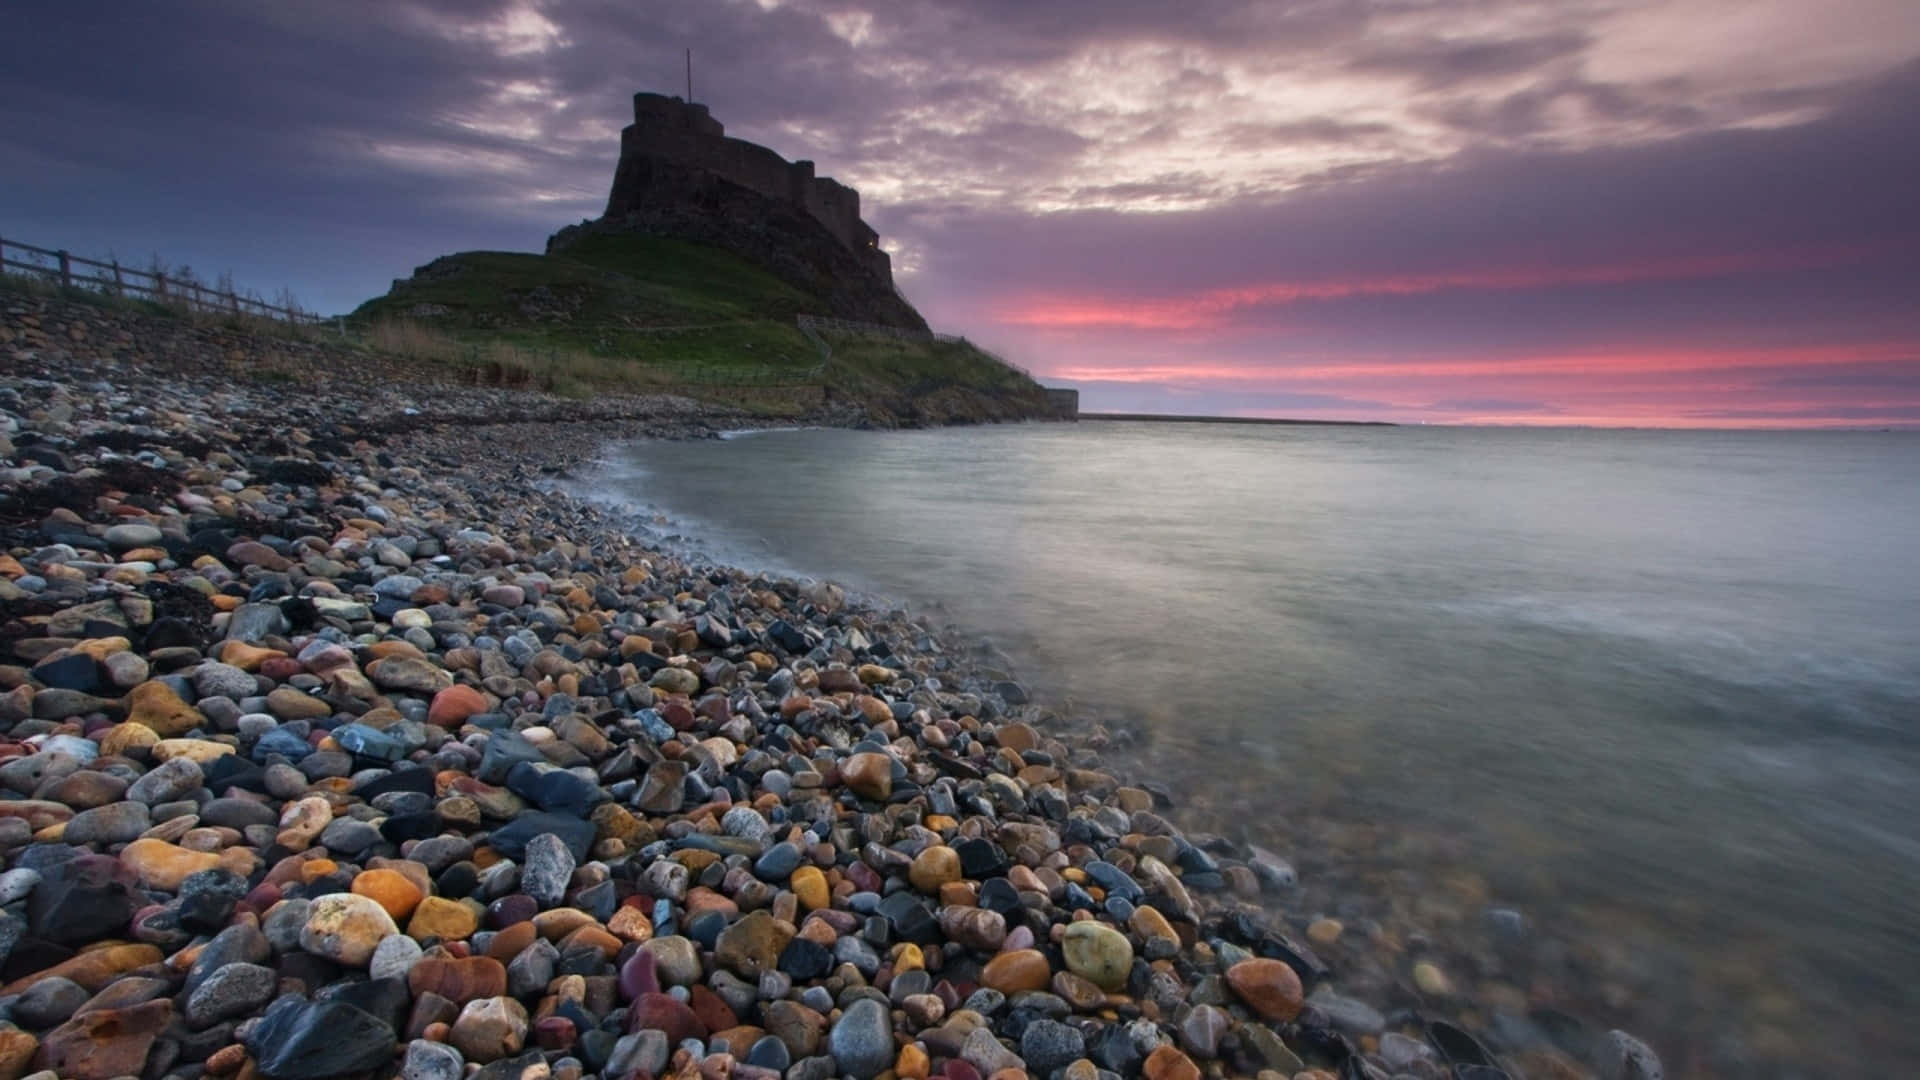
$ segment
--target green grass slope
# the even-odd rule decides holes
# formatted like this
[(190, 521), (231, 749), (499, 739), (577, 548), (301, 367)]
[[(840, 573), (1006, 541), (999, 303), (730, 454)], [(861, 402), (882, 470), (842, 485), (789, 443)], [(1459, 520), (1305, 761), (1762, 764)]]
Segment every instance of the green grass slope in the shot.
[(797, 326), (796, 315), (823, 312), (823, 305), (745, 260), (715, 248), (673, 239), (627, 235), (585, 237), (558, 255), (472, 251), (440, 258), (355, 311), (350, 318), (385, 347), (476, 365), (546, 371), (545, 384), (585, 392), (615, 389), (672, 389), (701, 396), (736, 399), (742, 389), (789, 387), (789, 408), (776, 391), (752, 394), (755, 405), (776, 414), (804, 411), (826, 401), (864, 405), (879, 423), (910, 424), (1016, 418), (1044, 413), (1044, 398), (1032, 380), (969, 345), (834, 333), (827, 335), (831, 359)]

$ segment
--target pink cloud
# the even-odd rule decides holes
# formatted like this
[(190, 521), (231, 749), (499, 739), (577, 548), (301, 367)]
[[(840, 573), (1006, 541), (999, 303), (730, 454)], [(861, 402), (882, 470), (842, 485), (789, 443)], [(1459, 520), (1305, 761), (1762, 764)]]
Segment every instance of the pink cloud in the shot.
[(1375, 296), (1406, 296), (1458, 290), (1502, 291), (1619, 284), (1642, 281), (1680, 280), (1831, 267), (1856, 262), (1873, 252), (1869, 247), (1854, 247), (1820, 251), (1702, 255), (1586, 266), (1538, 266), (1468, 269), (1316, 280), (1285, 280), (1213, 289), (1187, 295), (1150, 298), (1091, 296), (1041, 296), (1011, 301), (993, 313), (998, 322), (1042, 329), (1122, 329), (1172, 331), (1220, 328), (1237, 312), (1257, 308)]

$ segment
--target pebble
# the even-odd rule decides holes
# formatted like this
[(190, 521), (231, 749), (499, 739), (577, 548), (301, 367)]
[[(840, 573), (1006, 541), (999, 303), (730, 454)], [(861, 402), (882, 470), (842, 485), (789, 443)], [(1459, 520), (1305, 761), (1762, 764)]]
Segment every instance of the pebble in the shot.
[(1279, 960), (1264, 958), (1243, 960), (1226, 971), (1226, 980), (1236, 996), (1262, 1017), (1270, 1020), (1289, 1021), (1298, 1016), (1304, 1001), (1303, 987), (1298, 976), (1289, 965)]
[(1103, 923), (1087, 920), (1072, 923), (1066, 929), (1062, 942), (1062, 950), (1068, 969), (1108, 991), (1117, 991), (1124, 987), (1132, 968), (1134, 954), (1131, 944), (1123, 934)]
[(894, 1050), (889, 1019), (885, 1006), (871, 999), (864, 998), (850, 1005), (832, 1028), (828, 1040), (829, 1051), (842, 1072), (859, 1080), (869, 1080), (891, 1065), (894, 1059)]

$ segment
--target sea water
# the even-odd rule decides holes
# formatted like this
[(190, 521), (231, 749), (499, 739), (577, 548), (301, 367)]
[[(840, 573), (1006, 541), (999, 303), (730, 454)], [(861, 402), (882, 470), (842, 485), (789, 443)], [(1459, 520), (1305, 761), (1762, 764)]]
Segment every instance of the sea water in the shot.
[[(1449, 961), (1464, 994), (1516, 992), (1650, 1039), (1676, 1075), (1890, 1075), (1920, 1068), (1912, 1015), (1920, 997), (1920, 434), (1369, 428), (1085, 422), (908, 432), (778, 431), (725, 440), (614, 448), (590, 488), (663, 515), (720, 562), (835, 580), (994, 639), (1029, 685), (1139, 735), (1133, 764), (1184, 795), (1188, 827), (1227, 830), (1282, 850), (1303, 870), (1302, 892), (1281, 903), (1289, 917), (1335, 915), (1394, 934), (1473, 940)], [(1500, 951), (1486, 933), (1488, 913), (1517, 913), (1526, 937)]]

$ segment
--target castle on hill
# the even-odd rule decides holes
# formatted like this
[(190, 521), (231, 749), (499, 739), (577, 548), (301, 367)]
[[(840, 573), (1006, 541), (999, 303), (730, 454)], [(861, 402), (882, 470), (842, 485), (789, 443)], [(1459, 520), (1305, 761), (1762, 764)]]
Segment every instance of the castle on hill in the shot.
[(604, 217), (562, 230), (549, 240), (548, 251), (561, 250), (581, 234), (631, 232), (679, 238), (724, 248), (753, 262), (825, 302), (831, 315), (925, 331), (926, 322), (894, 288), (889, 257), (879, 246), (878, 233), (861, 219), (858, 191), (816, 174), (812, 160), (789, 161), (766, 147), (728, 136), (706, 106), (657, 93), (641, 92), (633, 96), (634, 123), (622, 130), (620, 153)]

